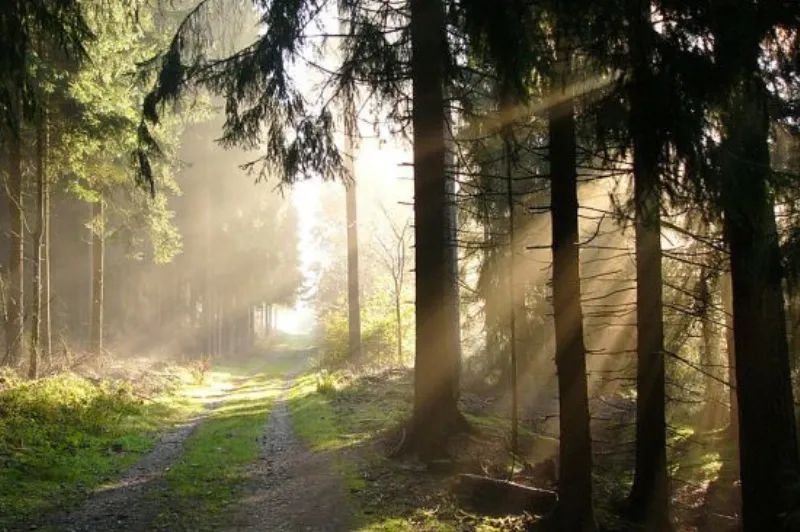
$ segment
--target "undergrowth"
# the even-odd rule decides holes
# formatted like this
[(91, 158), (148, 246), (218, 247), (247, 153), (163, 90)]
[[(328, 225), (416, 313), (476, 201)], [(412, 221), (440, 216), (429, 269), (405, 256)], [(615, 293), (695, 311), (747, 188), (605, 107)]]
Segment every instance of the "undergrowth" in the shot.
[[(522, 530), (523, 521), (518, 517), (492, 518), (475, 515), (458, 508), (448, 490), (448, 478), (428, 472), (419, 464), (386, 459), (386, 436), (395, 431), (410, 414), (411, 398), (411, 380), (407, 372), (395, 370), (373, 375), (356, 376), (345, 372), (322, 372), (305, 376), (297, 380), (289, 395), (288, 401), (295, 431), (308, 447), (317, 452), (331, 453), (332, 463), (348, 489), (354, 516), (354, 529), (363, 532), (391, 531)], [(498, 432), (504, 426), (498, 419), (476, 413), (469, 419), (502, 439)]]
[(68, 373), (31, 382), (5, 382), (9, 386), (0, 393), (0, 528), (15, 522), (25, 522), (26, 518), (75, 501), (134, 461), (153, 446), (155, 432), (184, 417), (192, 408), (187, 401), (171, 396), (158, 400), (150, 400), (139, 397), (131, 385), (90, 380)]

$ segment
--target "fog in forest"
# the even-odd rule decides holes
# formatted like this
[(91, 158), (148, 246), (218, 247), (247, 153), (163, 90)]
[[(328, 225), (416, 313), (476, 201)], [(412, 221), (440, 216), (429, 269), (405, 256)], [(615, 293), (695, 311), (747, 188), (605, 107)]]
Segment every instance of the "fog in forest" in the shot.
[(219, 0), (10, 0), (0, 11), (0, 319), (0, 530), (94, 530), (445, 531), (667, 532), (800, 530), (800, 177), (800, 9), (791, 2), (567, 2)]

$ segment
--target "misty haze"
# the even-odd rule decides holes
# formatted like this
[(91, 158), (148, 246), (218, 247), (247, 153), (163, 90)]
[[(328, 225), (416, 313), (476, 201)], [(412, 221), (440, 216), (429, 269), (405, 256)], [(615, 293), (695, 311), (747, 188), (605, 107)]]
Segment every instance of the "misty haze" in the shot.
[(731, 532), (800, 531), (800, 83), (800, 7), (795, 0), (681, 2), (658, 0), (548, 2), (505, 0), (3, 0), (0, 4), (0, 374), (0, 531), (348, 531)]

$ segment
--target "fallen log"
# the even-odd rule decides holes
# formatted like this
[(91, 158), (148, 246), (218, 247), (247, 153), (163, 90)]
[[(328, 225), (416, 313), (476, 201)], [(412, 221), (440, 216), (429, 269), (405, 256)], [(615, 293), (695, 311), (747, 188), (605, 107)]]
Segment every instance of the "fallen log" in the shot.
[(494, 515), (500, 515), (528, 513), (540, 515), (551, 512), (555, 507), (558, 500), (558, 494), (554, 491), (526, 486), (513, 482), (472, 474), (462, 474), (457, 477), (452, 489), (461, 502), (482, 513)]

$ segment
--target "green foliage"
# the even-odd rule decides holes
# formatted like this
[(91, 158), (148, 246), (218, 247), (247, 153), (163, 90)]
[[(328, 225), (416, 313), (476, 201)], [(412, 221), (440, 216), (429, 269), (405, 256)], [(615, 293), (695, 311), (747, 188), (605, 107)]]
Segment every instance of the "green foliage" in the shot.
[(323, 370), (317, 376), (317, 384), (316, 389), (317, 393), (324, 395), (333, 396), (336, 394), (337, 388), (337, 378), (332, 374)]
[[(394, 309), (386, 291), (379, 291), (362, 304), (362, 354), (367, 363), (382, 366), (397, 364), (397, 327)], [(347, 307), (345, 301), (340, 299), (340, 303), (322, 316), (318, 331), (321, 354), (321, 363), (326, 367), (340, 367), (349, 361), (349, 347)], [(409, 353), (413, 344), (413, 334), (408, 317), (409, 309), (404, 309), (402, 317), (404, 352)]]
[(80, 61), (86, 58), (85, 45), (94, 38), (85, 18), (84, 3), (77, 0), (10, 0), (3, 3), (0, 13), (2, 28), (0, 35), (0, 46), (4, 51), (3, 59), (0, 63), (0, 79), (5, 80), (0, 86), (0, 144), (8, 137), (19, 137), (22, 127), (21, 117), (26, 121), (35, 117), (42, 105), (42, 85), (38, 78), (41, 73), (37, 66), (38, 58), (33, 50), (50, 49), (62, 56), (62, 60)]
[(0, 517), (0, 525), (5, 524), (5, 519), (22, 519), (26, 516), (54, 505), (71, 501), (136, 459), (139, 454), (149, 449), (153, 441), (150, 434), (175, 418), (181, 412), (176, 404), (145, 402), (135, 396), (130, 385), (99, 384), (71, 374), (62, 375), (33, 382), (17, 383), (0, 393)]

